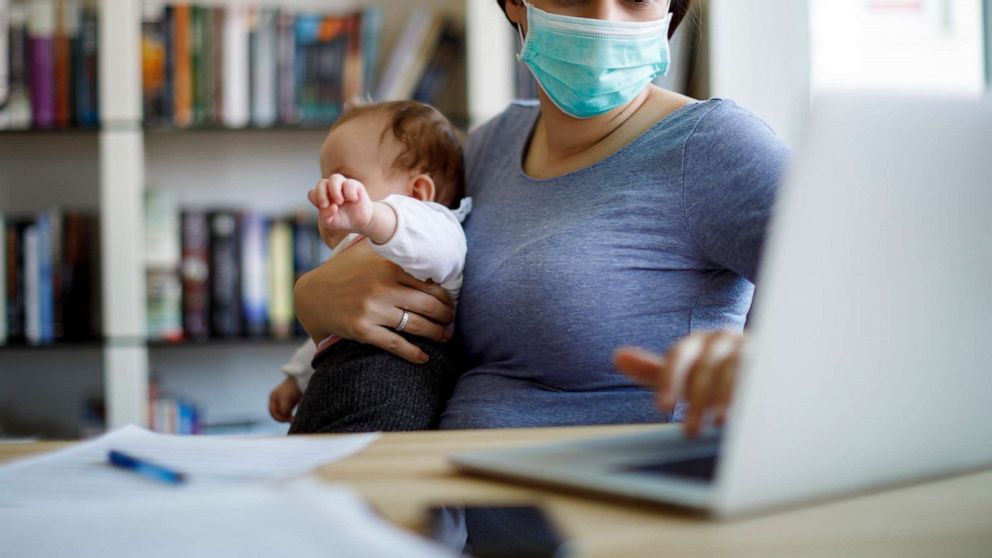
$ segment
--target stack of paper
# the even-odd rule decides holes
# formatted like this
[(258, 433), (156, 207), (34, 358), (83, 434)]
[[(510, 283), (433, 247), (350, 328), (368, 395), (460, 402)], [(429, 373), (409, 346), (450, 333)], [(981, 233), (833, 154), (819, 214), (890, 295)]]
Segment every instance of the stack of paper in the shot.
[[(312, 478), (289, 479), (322, 464), (360, 451), (379, 435), (373, 434), (318, 438), (291, 437), (272, 439), (173, 436), (157, 434), (135, 427), (127, 427), (89, 442), (0, 468), (0, 538), (3, 556), (32, 557), (78, 556), (123, 557), (224, 557), (269, 556), (366, 558), (387, 557), (424, 558), (452, 556), (450, 551), (398, 529), (377, 518), (349, 489), (329, 486)], [(179, 485), (162, 483), (107, 464), (107, 453), (112, 449), (185, 473), (189, 481)]]

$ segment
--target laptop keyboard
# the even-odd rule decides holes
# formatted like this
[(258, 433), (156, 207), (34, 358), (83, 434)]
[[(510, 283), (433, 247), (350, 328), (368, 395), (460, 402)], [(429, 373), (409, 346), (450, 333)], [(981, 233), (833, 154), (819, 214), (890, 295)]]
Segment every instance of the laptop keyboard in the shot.
[(624, 468), (624, 471), (628, 472), (655, 475), (672, 476), (698, 481), (710, 482), (714, 479), (718, 462), (718, 455), (714, 454), (679, 460), (670, 460), (662, 462), (645, 464)]

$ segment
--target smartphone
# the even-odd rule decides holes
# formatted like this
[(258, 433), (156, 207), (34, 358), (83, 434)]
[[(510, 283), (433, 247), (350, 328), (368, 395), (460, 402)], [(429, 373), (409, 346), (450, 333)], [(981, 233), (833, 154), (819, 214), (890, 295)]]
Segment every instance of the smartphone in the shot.
[(434, 506), (427, 511), (431, 537), (457, 551), (479, 558), (562, 558), (569, 555), (568, 546), (546, 513), (540, 508), (533, 506)]

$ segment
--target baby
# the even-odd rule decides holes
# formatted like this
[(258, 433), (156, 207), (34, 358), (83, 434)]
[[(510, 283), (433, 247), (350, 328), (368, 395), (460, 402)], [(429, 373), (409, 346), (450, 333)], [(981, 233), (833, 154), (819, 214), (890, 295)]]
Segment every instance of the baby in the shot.
[[(308, 192), (308, 199), (318, 210), (318, 226), (322, 240), (332, 249), (331, 258), (361, 242), (368, 242), (374, 252), (393, 262), (418, 279), (438, 283), (456, 300), (461, 286), (467, 245), (461, 224), (471, 209), (471, 199), (461, 199), (465, 187), (462, 151), (457, 131), (438, 110), (415, 101), (398, 101), (350, 107), (332, 127), (320, 151), (322, 180)], [(452, 356), (438, 343), (402, 334), (431, 357), (426, 364), (415, 365), (376, 347), (332, 336), (317, 343), (306, 341), (283, 368), (286, 378), (270, 393), (269, 412), (277, 421), (291, 422), (290, 433), (420, 430), (436, 427), (459, 370)], [(401, 333), (410, 319), (406, 311), (393, 330)]]

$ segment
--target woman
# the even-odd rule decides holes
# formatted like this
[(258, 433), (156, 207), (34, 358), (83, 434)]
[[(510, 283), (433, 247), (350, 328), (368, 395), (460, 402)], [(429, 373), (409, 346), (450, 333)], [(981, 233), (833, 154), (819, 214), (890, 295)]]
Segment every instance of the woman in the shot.
[[(538, 103), (516, 103), (471, 135), (466, 155), (467, 187), (476, 207), (465, 225), (469, 250), (456, 326), (470, 365), (458, 382), (441, 422), (444, 429), (670, 421), (684, 417), (674, 401), (689, 400), (686, 430), (697, 431), (704, 410), (727, 405), (736, 351), (753, 292), (753, 283), (778, 180), (787, 158), (787, 149), (761, 121), (728, 100), (697, 101), (650, 84), (668, 68), (668, 39), (689, 10), (690, 0), (500, 0), (500, 6), (524, 39), (520, 55), (541, 86)], [(446, 341), (444, 326), (453, 319), (448, 299), (436, 285), (420, 283), (365, 250), (351, 250), (301, 278), (296, 287), (298, 317), (315, 339), (331, 333), (380, 346), (414, 362), (426, 356), (393, 331), (407, 308), (412, 313), (405, 332)], [(616, 363), (636, 380), (659, 388), (659, 410), (653, 395), (613, 369), (615, 348), (635, 344), (661, 353), (686, 335), (701, 331), (677, 347), (678, 357), (665, 359), (631, 349), (617, 352)], [(346, 258), (361, 272), (335, 273), (335, 266)]]

